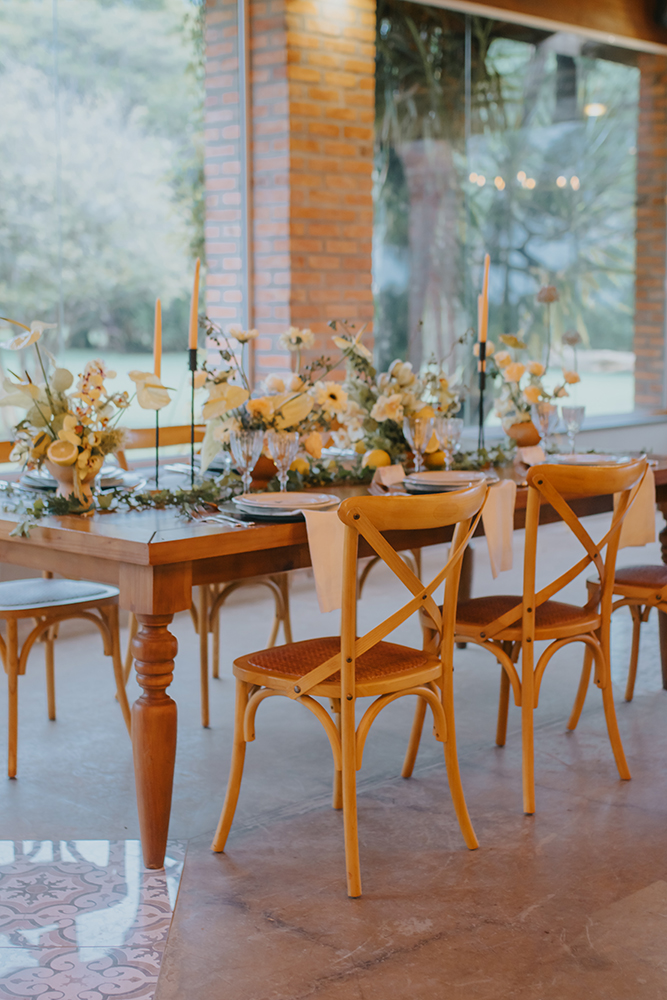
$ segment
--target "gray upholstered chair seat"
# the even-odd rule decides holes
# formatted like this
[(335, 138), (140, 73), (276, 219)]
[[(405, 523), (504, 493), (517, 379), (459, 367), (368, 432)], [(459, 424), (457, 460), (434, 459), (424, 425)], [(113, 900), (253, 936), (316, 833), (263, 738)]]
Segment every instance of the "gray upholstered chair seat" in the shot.
[(14, 612), (74, 605), (94, 601), (104, 601), (117, 597), (119, 592), (117, 588), (91, 582), (60, 579), (33, 578), (0, 582), (0, 612)]

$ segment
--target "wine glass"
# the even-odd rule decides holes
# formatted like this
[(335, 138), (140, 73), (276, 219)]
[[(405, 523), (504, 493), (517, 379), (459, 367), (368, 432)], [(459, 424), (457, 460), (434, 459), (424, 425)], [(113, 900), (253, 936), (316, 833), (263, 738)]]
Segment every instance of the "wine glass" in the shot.
[(433, 423), (434, 421), (432, 417), (422, 417), (418, 416), (405, 417), (403, 421), (403, 433), (413, 452), (414, 457), (415, 469), (417, 473), (421, 472), (423, 468), (423, 455), (430, 441), (433, 431)]
[(448, 472), (451, 468), (452, 460), (463, 430), (464, 422), (463, 418), (452, 417), (436, 416), (434, 424), (434, 429), (440, 449), (444, 452), (445, 458), (445, 468)]
[(581, 428), (585, 413), (585, 406), (563, 406), (561, 409), (561, 416), (566, 428), (568, 438), (570, 446), (570, 454), (575, 454), (575, 439), (577, 434)]
[(281, 493), (287, 490), (287, 477), (289, 469), (297, 454), (299, 442), (299, 432), (275, 431), (269, 431), (267, 436), (269, 451), (277, 467)]
[(537, 414), (542, 440), (542, 444), (545, 454), (549, 451), (551, 445), (550, 441), (550, 437), (556, 427), (558, 419), (558, 414), (557, 407), (552, 403), (546, 400), (542, 400), (535, 404), (535, 410)]
[(260, 430), (250, 430), (243, 429), (230, 431), (230, 447), (234, 461), (242, 476), (244, 493), (249, 493), (252, 479), (252, 473), (261, 453), (264, 439), (264, 432)]

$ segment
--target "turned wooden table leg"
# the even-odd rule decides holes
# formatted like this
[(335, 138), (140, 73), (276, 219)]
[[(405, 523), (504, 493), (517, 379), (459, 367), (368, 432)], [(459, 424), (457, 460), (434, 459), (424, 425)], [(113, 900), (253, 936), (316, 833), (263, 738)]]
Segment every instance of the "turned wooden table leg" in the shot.
[(144, 861), (147, 868), (158, 869), (163, 867), (169, 825), (177, 734), (177, 705), (165, 691), (172, 681), (174, 662), (178, 647), (176, 638), (167, 629), (174, 615), (159, 615), (137, 614), (138, 630), (132, 641), (132, 650), (138, 682), (144, 692), (132, 706), (132, 739), (139, 820)]
[[(667, 690), (667, 614), (658, 611), (660, 648), (663, 689)], [(663, 563), (667, 564), (667, 523), (658, 536), (661, 544), (661, 556)], [(658, 503), (658, 507), (667, 522), (667, 503)]]

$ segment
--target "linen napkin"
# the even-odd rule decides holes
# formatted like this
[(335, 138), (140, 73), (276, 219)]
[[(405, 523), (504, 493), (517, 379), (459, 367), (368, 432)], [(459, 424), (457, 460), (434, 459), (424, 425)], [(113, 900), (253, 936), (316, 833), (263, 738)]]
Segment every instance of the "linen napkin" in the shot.
[(309, 548), (320, 612), (327, 612), (341, 608), (342, 596), (343, 562), (343, 549), (345, 526), (339, 518), (336, 510), (330, 511), (302, 510), (306, 523)]
[(492, 573), (494, 580), (500, 572), (510, 570), (513, 564), (513, 548), (514, 514), (517, 486), (515, 481), (507, 479), (491, 485), (482, 514), (482, 520), (489, 554)]
[[(619, 548), (638, 546), (642, 546), (655, 541), (655, 482), (653, 470), (649, 467), (632, 506), (622, 524), (619, 543)], [(618, 505), (619, 494), (614, 494), (614, 510)]]

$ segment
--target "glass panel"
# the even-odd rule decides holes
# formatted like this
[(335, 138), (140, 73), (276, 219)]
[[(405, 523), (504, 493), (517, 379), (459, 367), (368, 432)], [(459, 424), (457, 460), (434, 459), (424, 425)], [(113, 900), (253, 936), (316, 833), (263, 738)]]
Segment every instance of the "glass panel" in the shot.
[[(0, 145), (3, 151), (0, 175), (0, 295), (3, 313), (23, 322), (38, 319), (60, 323), (60, 329), (47, 335), (47, 346), (76, 373), (89, 358), (102, 355), (120, 374), (135, 368), (151, 371), (154, 298), (163, 299), (163, 345), (167, 353), (163, 365), (163, 381), (177, 389), (185, 387), (188, 313), (194, 256), (203, 256), (203, 68), (202, 5), (184, 0), (0, 0)], [(163, 413), (163, 424), (188, 421), (187, 406), (178, 401)], [(128, 416), (128, 425), (152, 424), (154, 414), (136, 409)], [(33, 363), (29, 356), (19, 359), (2, 351), (2, 369)], [(113, 388), (132, 388), (127, 378), (118, 378)], [(0, 411), (11, 422), (16, 414)]]
[[(555, 381), (561, 366), (578, 367), (584, 381), (570, 393), (573, 402), (586, 402), (587, 414), (628, 412), (634, 408), (635, 251), (637, 219), (637, 132), (640, 106), (638, 54), (561, 32), (553, 33), (398, 0), (381, 0), (378, 16), (374, 262), (377, 362), (382, 369), (397, 355), (419, 365), (434, 357), (466, 368), (465, 380), (475, 382), (470, 343), (477, 326), (476, 309), (484, 252), (491, 256), (489, 337), (497, 343), (499, 334), (517, 334), (529, 343), (531, 356), (549, 363)], [(556, 286), (560, 299), (549, 308), (535, 299), (545, 284)], [(577, 349), (567, 345), (574, 330), (582, 340)]]

